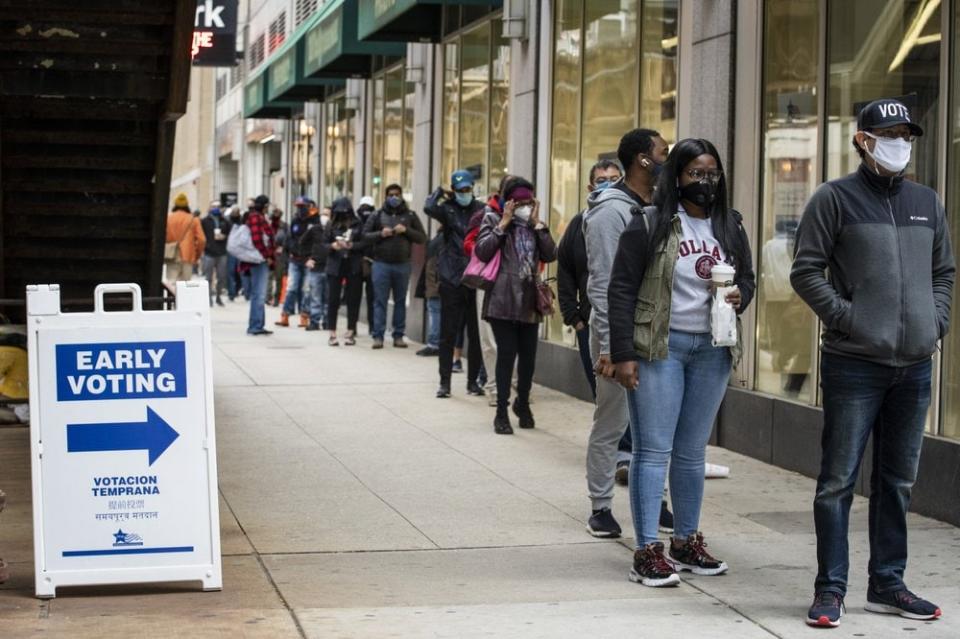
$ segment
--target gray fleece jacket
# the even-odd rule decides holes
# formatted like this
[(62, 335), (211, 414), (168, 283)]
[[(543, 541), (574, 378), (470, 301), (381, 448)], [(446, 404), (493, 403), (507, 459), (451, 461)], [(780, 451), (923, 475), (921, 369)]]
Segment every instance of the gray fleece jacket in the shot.
[(955, 273), (955, 264), (943, 207), (935, 191), (899, 177), (881, 177), (863, 164), (857, 172), (822, 185), (808, 202), (796, 235), (795, 258), (791, 274), (792, 286), (823, 322), (822, 351), (891, 366), (908, 366), (929, 358), (948, 329)]
[(608, 288), (611, 270), (617, 250), (620, 237), (630, 221), (635, 210), (639, 212), (637, 202), (621, 189), (611, 187), (601, 191), (591, 193), (588, 199), (588, 208), (584, 215), (582, 228), (586, 246), (588, 275), (587, 282), (587, 295), (592, 307), (590, 322), (591, 327), (596, 333), (600, 342), (600, 353), (610, 354), (610, 338), (608, 314)]

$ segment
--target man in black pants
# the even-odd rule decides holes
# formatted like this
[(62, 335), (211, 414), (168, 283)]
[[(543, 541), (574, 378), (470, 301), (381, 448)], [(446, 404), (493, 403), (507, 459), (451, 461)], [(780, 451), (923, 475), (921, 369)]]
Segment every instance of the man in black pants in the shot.
[(485, 395), (477, 380), (482, 361), (476, 307), (476, 291), (461, 284), (463, 273), (469, 261), (464, 252), (463, 244), (470, 218), (476, 213), (483, 210), (484, 205), (473, 196), (474, 179), (470, 171), (458, 170), (451, 175), (451, 192), (439, 187), (427, 198), (424, 209), (426, 214), (441, 224), (444, 241), (438, 260), (439, 287), (441, 302), (441, 332), (439, 362), (440, 384), (437, 393), (438, 398), (450, 397), (450, 384), (452, 369), (454, 344), (458, 332), (466, 320), (468, 350), (467, 393), (473, 395)]

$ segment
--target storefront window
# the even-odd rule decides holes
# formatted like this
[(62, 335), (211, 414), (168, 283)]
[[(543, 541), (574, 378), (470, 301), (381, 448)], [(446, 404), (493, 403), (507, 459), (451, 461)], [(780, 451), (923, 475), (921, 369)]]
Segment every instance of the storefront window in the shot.
[[(561, 236), (569, 220), (585, 206), (590, 167), (600, 158), (615, 158), (620, 138), (628, 131), (639, 126), (659, 130), (668, 142), (675, 141), (676, 121), (676, 72), (678, 1), (671, 0), (556, 0), (554, 28), (552, 126), (550, 165), (549, 222), (555, 238)], [(547, 338), (573, 344), (573, 333), (564, 330), (559, 315), (554, 315), (548, 323)], [(643, 23), (642, 34), (637, 28)]]
[(341, 97), (324, 104), (326, 131), (324, 157), (325, 188), (321, 204), (329, 204), (335, 199), (342, 196), (353, 197), (352, 193), (355, 163), (354, 159), (355, 145), (353, 116), (348, 116), (345, 107), (345, 99)]
[(404, 89), (404, 66), (398, 66), (387, 71), (384, 78), (385, 86), (385, 103), (383, 119), (384, 123), (384, 147), (381, 159), (383, 170), (381, 175), (384, 188), (388, 185), (396, 183), (403, 186), (402, 166), (403, 150)]
[(793, 259), (794, 236), (806, 202), (817, 186), (818, 128), (819, 120), (817, 94), (819, 35), (819, 0), (767, 0), (765, 4), (764, 44), (763, 141), (761, 212), (761, 247), (755, 253), (758, 259), (758, 330), (756, 370), (756, 389), (764, 392), (811, 403), (815, 396), (816, 379), (814, 368), (818, 325), (814, 314), (792, 289), (789, 277)]
[[(949, 108), (949, 129), (947, 187), (947, 216), (955, 256), (960, 256), (960, 47), (954, 44), (951, 63), (951, 94)], [(944, 340), (943, 347), (941, 434), (947, 437), (960, 439), (960, 305), (955, 288), (950, 331)], [(960, 6), (954, 3), (952, 21), (953, 39), (960, 33)]]
[(502, 24), (500, 18), (486, 22), (453, 38), (444, 46), (445, 60), (442, 178), (445, 183), (453, 171), (461, 168), (470, 170), (476, 177), (475, 192), (478, 197), (483, 197), (496, 188), (506, 170), (509, 94), (509, 43), (501, 38)]
[(373, 109), (372, 113), (371, 170), (371, 195), (378, 204), (381, 200), (382, 190), (386, 185), (383, 181), (382, 161), (384, 148), (384, 124), (383, 109), (385, 84), (383, 74), (374, 77), (372, 82), (373, 90), (372, 95)]
[(382, 204), (385, 187), (395, 183), (400, 185), (409, 200), (412, 191), (413, 151), (413, 135), (414, 119), (413, 108), (415, 85), (406, 81), (406, 70), (403, 63), (375, 74), (373, 81), (374, 98), (371, 162), (372, 167), (371, 194), (378, 206)]

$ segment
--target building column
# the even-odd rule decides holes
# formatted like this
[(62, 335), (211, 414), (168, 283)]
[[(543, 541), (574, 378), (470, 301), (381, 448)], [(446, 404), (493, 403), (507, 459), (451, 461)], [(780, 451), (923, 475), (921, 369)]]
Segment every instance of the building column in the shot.
[[(538, 86), (540, 78), (539, 51), (539, 2), (531, 0), (527, 8), (527, 28), (528, 38), (512, 40), (510, 44), (510, 62), (509, 115), (507, 161), (509, 174), (519, 175), (531, 180), (536, 180), (538, 136)], [(548, 122), (541, 125), (548, 126)]]

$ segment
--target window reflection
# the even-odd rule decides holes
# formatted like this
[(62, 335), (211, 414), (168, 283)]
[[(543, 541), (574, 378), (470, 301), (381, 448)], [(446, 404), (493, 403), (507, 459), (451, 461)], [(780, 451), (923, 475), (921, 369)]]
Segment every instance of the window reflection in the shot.
[[(955, 256), (960, 255), (960, 49), (956, 48), (952, 54), (951, 78), (952, 94), (949, 123), (951, 131), (948, 148), (947, 215)], [(942, 375), (942, 417), (941, 434), (953, 438), (960, 438), (960, 307), (955, 289), (950, 331), (943, 342), (944, 361)], [(960, 6), (954, 4), (952, 20), (954, 37), (960, 32)]]
[(817, 186), (818, 105), (816, 95), (818, 67), (819, 29), (818, 0), (768, 0), (765, 4), (763, 122), (764, 133), (761, 211), (762, 230), (759, 263), (756, 386), (759, 391), (809, 402), (813, 400), (816, 380), (813, 371), (817, 324), (815, 316), (793, 290), (789, 278), (793, 257), (795, 233), (806, 202)]
[(460, 102), (459, 77), (459, 45), (456, 41), (444, 45), (444, 83), (443, 106), (442, 163), (442, 176), (444, 180), (457, 169), (459, 142), (459, 106)]
[(325, 104), (326, 142), (324, 163), (325, 175), (325, 189), (322, 202), (328, 204), (338, 197), (343, 196), (352, 197), (352, 193), (355, 163), (354, 158), (355, 143), (353, 118), (348, 115), (345, 108), (345, 99), (341, 97)]
[(459, 168), (463, 168), (472, 172), (476, 178), (475, 189), (478, 193), (485, 193), (488, 176), (486, 169), (487, 164), (490, 85), (490, 50), (491, 26), (489, 22), (463, 35), (461, 39), (461, 80)]

